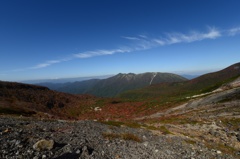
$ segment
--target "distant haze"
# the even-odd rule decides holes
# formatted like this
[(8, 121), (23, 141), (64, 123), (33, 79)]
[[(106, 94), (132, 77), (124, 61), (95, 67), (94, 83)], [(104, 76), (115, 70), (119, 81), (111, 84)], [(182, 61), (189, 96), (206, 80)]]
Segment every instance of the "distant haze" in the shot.
[(98, 76), (84, 77), (68, 78), (51, 79), (42, 79), (36, 80), (38, 79), (34, 80), (29, 80), (19, 81), (19, 82), (31, 84), (44, 83), (64, 83), (71, 82), (82, 81), (92, 79), (104, 79), (112, 76), (114, 75), (104, 75), (102, 76)]

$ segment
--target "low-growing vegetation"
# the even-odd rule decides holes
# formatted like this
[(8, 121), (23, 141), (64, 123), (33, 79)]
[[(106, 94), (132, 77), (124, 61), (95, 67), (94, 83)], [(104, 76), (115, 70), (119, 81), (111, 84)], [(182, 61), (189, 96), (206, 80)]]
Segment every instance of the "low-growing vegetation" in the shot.
[(160, 126), (159, 129), (164, 135), (171, 134), (173, 134), (164, 126)]
[(131, 122), (127, 122), (113, 121), (101, 121), (101, 123), (112, 126), (118, 126), (116, 127), (125, 126), (133, 128), (140, 128), (142, 125), (135, 122), (129, 121)]
[(23, 110), (23, 109), (7, 108), (4, 108), (0, 107), (0, 114), (16, 115), (30, 116), (34, 114), (36, 114), (36, 112), (32, 111)]
[(129, 133), (115, 134), (117, 133), (104, 133), (102, 134), (104, 138), (106, 138), (110, 140), (114, 139), (118, 139), (129, 140), (137, 142), (142, 142), (142, 140), (137, 136), (133, 134)]
[(238, 129), (240, 125), (240, 118), (226, 118), (221, 120), (223, 124), (227, 126), (228, 128), (233, 129)]

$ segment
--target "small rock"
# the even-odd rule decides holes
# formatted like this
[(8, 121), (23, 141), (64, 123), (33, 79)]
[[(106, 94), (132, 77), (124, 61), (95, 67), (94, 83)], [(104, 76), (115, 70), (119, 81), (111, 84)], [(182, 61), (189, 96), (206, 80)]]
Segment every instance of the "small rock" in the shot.
[(218, 150), (217, 151), (216, 150), (217, 154), (221, 154), (222, 152)]
[(84, 146), (82, 149), (82, 153), (80, 157), (78, 158), (80, 159), (84, 159), (89, 158), (89, 155), (87, 146)]
[(33, 145), (33, 149), (37, 150), (38, 151), (47, 150), (51, 150), (53, 148), (54, 142), (53, 140), (47, 140), (44, 139), (40, 140)]
[(46, 155), (42, 155), (42, 159), (44, 159), (48, 157)]
[(76, 151), (76, 154), (79, 154), (81, 152), (78, 148)]
[(147, 139), (145, 135), (143, 135), (143, 140), (146, 140)]
[(10, 132), (10, 129), (8, 128), (3, 131), (5, 133)]
[(62, 149), (64, 153), (72, 153), (73, 149), (71, 145), (70, 144), (66, 144), (68, 145), (65, 145)]
[(102, 109), (100, 107), (96, 107), (95, 106), (94, 111), (101, 111)]
[(147, 147), (148, 146), (148, 142), (144, 142), (143, 145)]
[(19, 145), (21, 141), (17, 140), (15, 143), (15, 145)]

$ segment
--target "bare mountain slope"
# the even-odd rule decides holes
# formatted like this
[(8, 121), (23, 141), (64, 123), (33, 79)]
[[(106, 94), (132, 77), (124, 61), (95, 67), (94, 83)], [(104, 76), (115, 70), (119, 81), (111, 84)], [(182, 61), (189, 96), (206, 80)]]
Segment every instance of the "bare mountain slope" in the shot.
[(184, 81), (188, 80), (176, 74), (164, 73), (151, 73), (135, 74), (131, 73), (127, 74), (121, 74), (121, 73), (117, 75), (100, 81), (88, 92), (92, 94), (99, 96), (112, 97), (117, 95), (122, 92), (129, 90), (132, 90), (145, 87), (154, 84), (165, 82), (177, 82)]
[[(165, 73), (151, 72), (153, 73), (148, 72), (150, 73), (135, 74), (131, 73), (125, 74), (120, 73), (115, 76), (106, 79), (98, 80), (90, 80), (78, 82), (61, 84), (64, 86), (58, 88), (57, 89), (55, 85), (52, 85), (55, 90), (68, 93), (77, 94), (90, 94), (101, 97), (113, 97), (125, 91), (130, 90), (141, 88), (154, 84), (156, 84), (164, 82), (175, 82), (186, 81), (187, 79), (178, 75), (169, 73)], [(51, 89), (51, 85), (50, 85), (49, 84), (44, 86), (50, 86), (50, 87)]]

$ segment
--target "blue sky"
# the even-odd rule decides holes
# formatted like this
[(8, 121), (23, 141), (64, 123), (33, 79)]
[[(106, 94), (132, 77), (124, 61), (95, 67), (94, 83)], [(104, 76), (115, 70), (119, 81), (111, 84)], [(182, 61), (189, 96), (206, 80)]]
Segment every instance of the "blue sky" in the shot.
[(75, 77), (94, 76), (122, 73), (165, 72), (170, 72), (184, 74), (197, 74), (218, 70), (240, 61), (240, 1), (236, 0), (186, 0), (182, 1), (176, 0), (168, 0), (164, 1), (158, 0), (80, 0), (76, 1), (58, 0), (0, 0), (0, 80), (11, 81), (17, 81), (35, 79), (47, 79)]

